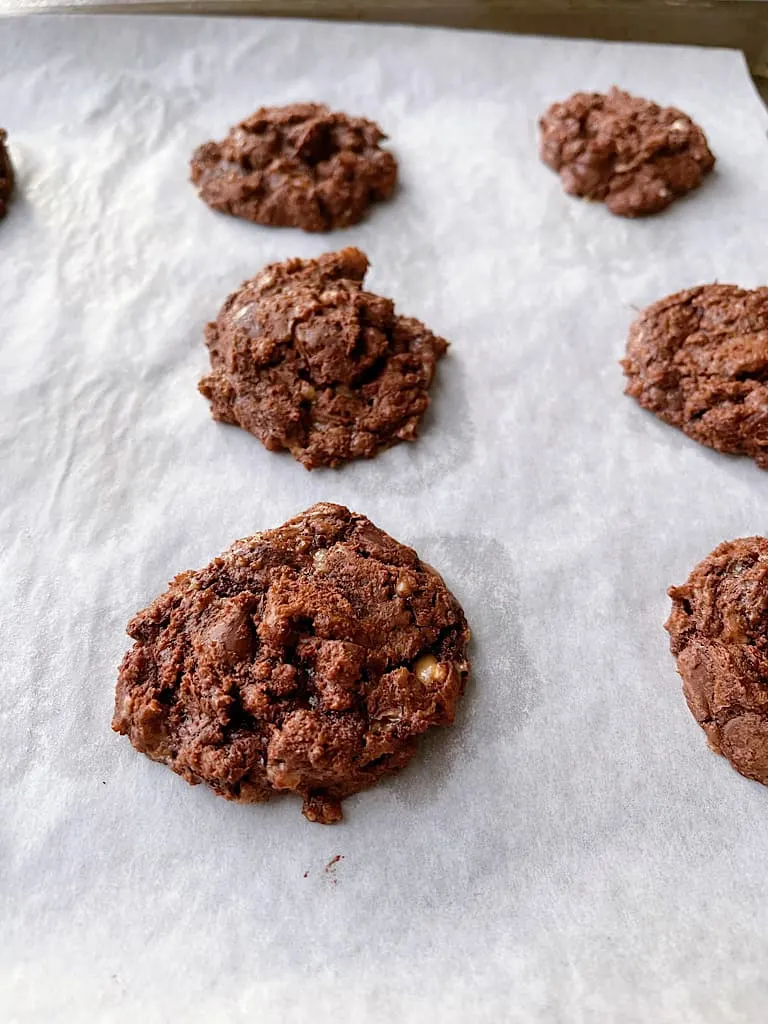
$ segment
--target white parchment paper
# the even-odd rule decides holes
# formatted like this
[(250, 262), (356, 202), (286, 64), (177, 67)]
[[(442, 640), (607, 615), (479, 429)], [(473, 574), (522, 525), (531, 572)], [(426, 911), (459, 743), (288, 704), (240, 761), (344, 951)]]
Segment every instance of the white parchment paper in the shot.
[[(662, 624), (669, 608), (665, 592), (720, 540), (767, 530), (768, 473), (701, 448), (625, 399), (618, 361), (634, 310), (678, 288), (715, 279), (754, 287), (768, 278), (768, 119), (737, 53), (401, 29), (260, 21), (57, 18), (0, 22), (0, 123), (9, 130), (20, 192), (0, 232), (0, 707), (0, 1016), (4, 1022), (590, 1022), (759, 1022), (768, 1006), (768, 793), (713, 756), (684, 705)], [(474, 633), (472, 681), (455, 728), (434, 735), (404, 774), (346, 802), (346, 822), (332, 829), (306, 823), (292, 798), (253, 808), (231, 805), (148, 761), (110, 731), (115, 670), (128, 643), (123, 626), (177, 571), (203, 565), (236, 538), (277, 524), (317, 500), (340, 501), (364, 513), (438, 567), (463, 604)], [(201, 332), (230, 290), (269, 261), (358, 244), (373, 260), (368, 284), (451, 340), (420, 441), (340, 470), (309, 473), (239, 430), (214, 424), (195, 384), (208, 365)], [(186, 181), (190, 151), (261, 105), (313, 98), (381, 121), (401, 164), (401, 191), (360, 226), (325, 237), (265, 229), (211, 213)], [(700, 192), (657, 217), (636, 223), (612, 218), (602, 206), (569, 199), (536, 155), (536, 117), (553, 99), (615, 83), (686, 110), (705, 127), (719, 164)]]

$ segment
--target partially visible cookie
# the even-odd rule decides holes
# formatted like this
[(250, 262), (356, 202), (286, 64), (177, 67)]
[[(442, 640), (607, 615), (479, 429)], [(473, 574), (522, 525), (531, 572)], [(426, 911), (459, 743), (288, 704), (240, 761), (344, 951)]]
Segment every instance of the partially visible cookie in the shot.
[(0, 129), (0, 219), (6, 214), (8, 202), (13, 191), (14, 183), (14, 173), (10, 158), (5, 143), (7, 136), (6, 130)]
[(737, 772), (768, 785), (768, 538), (750, 537), (723, 543), (695, 567), (684, 585), (669, 589), (673, 607), (666, 625), (689, 709), (706, 733), (709, 744), (713, 751), (726, 757)]
[(628, 383), (625, 391), (647, 409), (701, 443), (722, 452), (752, 456), (760, 467), (768, 470), (768, 286), (749, 291), (732, 285), (710, 284), (677, 293), (648, 306), (631, 326), (623, 366)]
[(196, 149), (191, 162), (191, 177), (202, 199), (214, 209), (265, 225), (298, 227), (310, 232), (322, 232), (359, 223), (373, 201), (389, 199), (395, 189), (397, 166), (394, 156), (379, 145), (386, 137), (375, 122), (331, 111), (326, 105), (307, 103), (260, 109), (232, 129), (224, 141), (207, 143)]
[(564, 102), (554, 103), (540, 119), (540, 153), (543, 161), (559, 174), (565, 191), (569, 194), (603, 202), (614, 215), (638, 217), (658, 212), (686, 193), (698, 187), (715, 162), (703, 132), (684, 112), (672, 107), (663, 107), (613, 87), (608, 93), (576, 93)]
[(294, 259), (270, 265), (228, 297), (215, 323), (209, 323), (205, 333), (213, 371), (199, 382), (199, 390), (211, 403), (213, 418), (251, 431), (270, 451), (289, 450), (308, 470), (322, 465), (334, 467), (354, 458), (368, 458), (402, 440), (414, 440), (429, 402), (428, 392), (438, 361), (449, 346), (417, 320), (396, 314), (392, 300), (362, 290), (362, 283), (368, 267), (367, 257), (355, 247), (308, 260)]
[(461, 608), (438, 574), (412, 551), (343, 506), (319, 503), (278, 528), (240, 540), (203, 569), (177, 575), (166, 592), (131, 620), (127, 630), (135, 642), (119, 669), (113, 727), (149, 758), (164, 763), (191, 784), (206, 783), (220, 796), (245, 803), (266, 801), (278, 793), (293, 792), (303, 796), (305, 817), (326, 824), (341, 819), (341, 801), (405, 765), (415, 754), (420, 736), (434, 726), (451, 724), (467, 678), (469, 630)]

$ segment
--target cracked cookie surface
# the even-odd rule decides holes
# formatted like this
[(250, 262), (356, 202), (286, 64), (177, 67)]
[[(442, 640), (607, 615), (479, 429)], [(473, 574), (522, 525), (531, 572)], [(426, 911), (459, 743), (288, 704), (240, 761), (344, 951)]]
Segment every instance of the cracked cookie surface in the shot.
[(698, 187), (715, 162), (703, 131), (682, 111), (633, 96), (614, 87), (606, 94), (578, 92), (563, 102), (554, 103), (540, 119), (540, 154), (543, 161), (559, 174), (565, 191), (569, 194), (604, 202), (612, 214), (628, 217), (637, 217), (659, 212), (679, 197)]
[(256, 436), (271, 451), (289, 450), (308, 470), (321, 466), (336, 467), (354, 458), (368, 458), (398, 442), (414, 440), (430, 399), (428, 393), (439, 360), (449, 345), (414, 318), (397, 315), (392, 301), (363, 290), (362, 284), (369, 262), (361, 250), (349, 248), (311, 260), (294, 259), (269, 266), (228, 297), (216, 321), (205, 329), (212, 370), (199, 384), (216, 420), (240, 426)]
[(373, 202), (390, 198), (395, 188), (398, 167), (393, 155), (379, 146), (386, 137), (375, 122), (332, 111), (323, 104), (305, 103), (260, 109), (233, 128), (222, 142), (208, 142), (196, 149), (191, 162), (191, 179), (203, 200), (214, 209), (264, 225), (298, 227), (311, 232), (321, 232), (357, 224)]
[(470, 633), (461, 608), (436, 571), (365, 518), (337, 505), (318, 504), (276, 529), (239, 540), (203, 569), (179, 574), (165, 593), (132, 619), (127, 630), (136, 643), (123, 659), (118, 678), (113, 729), (128, 736), (135, 749), (165, 764), (192, 784), (204, 782), (228, 800), (259, 803), (287, 790), (302, 795), (305, 817), (325, 824), (340, 820), (342, 798), (373, 785), (381, 776), (403, 767), (416, 752), (419, 736), (434, 726), (451, 724), (468, 675), (467, 646)]
[(626, 356), (622, 363), (628, 381), (625, 392), (666, 422), (683, 430), (689, 437), (720, 452), (750, 455), (762, 469), (768, 469), (768, 286), (748, 291), (732, 285), (710, 284), (676, 293), (646, 308), (630, 328)]
[(742, 774), (768, 785), (768, 538), (748, 537), (723, 543), (695, 567), (685, 584), (669, 589), (673, 609), (666, 624), (688, 707), (705, 732), (712, 751), (722, 755)]

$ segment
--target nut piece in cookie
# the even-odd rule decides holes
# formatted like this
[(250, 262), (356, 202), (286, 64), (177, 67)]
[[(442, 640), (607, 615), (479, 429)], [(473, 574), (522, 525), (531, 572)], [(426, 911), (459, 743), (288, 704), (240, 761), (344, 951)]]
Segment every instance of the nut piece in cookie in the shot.
[(738, 772), (763, 784), (768, 784), (768, 538), (750, 537), (723, 543), (695, 567), (684, 586), (669, 588), (673, 609), (666, 624), (689, 709), (706, 733), (711, 750), (725, 757)]
[(14, 173), (9, 154), (5, 144), (7, 136), (6, 132), (0, 128), (0, 219), (6, 214), (8, 202), (13, 191), (14, 185)]
[(637, 217), (659, 212), (680, 196), (698, 187), (715, 162), (703, 131), (682, 111), (635, 97), (615, 87), (606, 94), (576, 93), (564, 102), (554, 103), (540, 119), (540, 154), (543, 161), (559, 174), (565, 191), (569, 194), (604, 202), (613, 215)]
[(396, 159), (379, 145), (386, 137), (375, 122), (333, 111), (321, 104), (305, 103), (273, 108), (262, 108), (232, 129), (224, 141), (207, 143), (196, 149), (191, 162), (191, 178), (203, 200), (214, 209), (264, 225), (298, 227), (310, 232), (322, 232), (359, 223), (373, 201), (388, 199), (394, 191), (397, 175)]
[(362, 290), (369, 261), (359, 249), (349, 248), (308, 260), (294, 259), (269, 266), (229, 296), (215, 321), (205, 329), (212, 370), (199, 384), (199, 390), (211, 403), (213, 418), (251, 431), (270, 451), (289, 450), (308, 470), (320, 466), (336, 467), (354, 458), (368, 458), (398, 442), (414, 440), (429, 402), (428, 392), (438, 361), (449, 346), (417, 320), (395, 314), (393, 301)]
[(461, 607), (435, 571), (364, 517), (335, 504), (317, 504), (281, 527), (240, 540), (202, 570), (182, 573), (173, 580), (168, 590), (129, 622), (128, 633), (136, 641), (119, 668), (113, 729), (128, 736), (135, 749), (167, 765), (192, 784), (205, 782), (219, 795), (239, 802), (262, 802), (283, 791), (301, 794), (307, 819), (329, 824), (342, 818), (341, 800), (405, 765), (417, 751), (418, 737), (433, 726), (451, 724), (468, 675), (467, 646), (470, 633)]
[(667, 297), (646, 308), (630, 328), (626, 356), (622, 363), (628, 382), (625, 392), (666, 422), (682, 429), (689, 437), (721, 452), (750, 455), (762, 469), (768, 469), (768, 287), (748, 291), (732, 285), (711, 284), (693, 288)]

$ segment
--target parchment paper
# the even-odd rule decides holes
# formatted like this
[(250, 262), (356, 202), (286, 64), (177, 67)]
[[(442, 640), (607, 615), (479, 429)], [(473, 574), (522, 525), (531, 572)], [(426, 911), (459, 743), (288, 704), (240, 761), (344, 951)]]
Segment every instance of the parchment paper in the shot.
[[(294, 22), (71, 18), (0, 22), (0, 112), (18, 169), (19, 195), (0, 231), (0, 433), (2, 476), (0, 603), (2, 904), (0, 1014), (6, 1022), (605, 1022), (758, 1022), (768, 1006), (768, 793), (713, 756), (685, 707), (662, 625), (669, 606), (664, 591), (723, 539), (767, 531), (768, 473), (695, 445), (624, 398), (618, 362), (635, 309), (679, 288), (716, 279), (752, 287), (767, 282), (768, 120), (737, 53)], [(364, 513), (438, 567), (464, 606), (474, 634), (472, 681), (455, 728), (431, 736), (407, 772), (346, 803), (346, 822), (332, 829), (306, 823), (293, 798), (253, 807), (231, 805), (142, 757), (110, 731), (115, 671), (128, 642), (123, 627), (180, 570), (203, 565), (236, 538), (280, 523), (318, 499), (343, 502)], [(451, 340), (420, 441), (340, 470), (309, 473), (237, 429), (215, 425), (195, 385), (208, 364), (201, 331), (230, 290), (269, 261), (348, 245), (359, 244), (373, 260), (368, 284)], [(313, 98), (380, 120), (401, 163), (401, 191), (361, 226), (325, 237), (265, 229), (211, 213), (186, 181), (190, 151), (260, 105)], [(660, 216), (634, 223), (611, 217), (601, 205), (570, 200), (536, 156), (536, 117), (553, 99), (614, 83), (684, 109), (704, 126), (719, 164), (701, 191)]]

